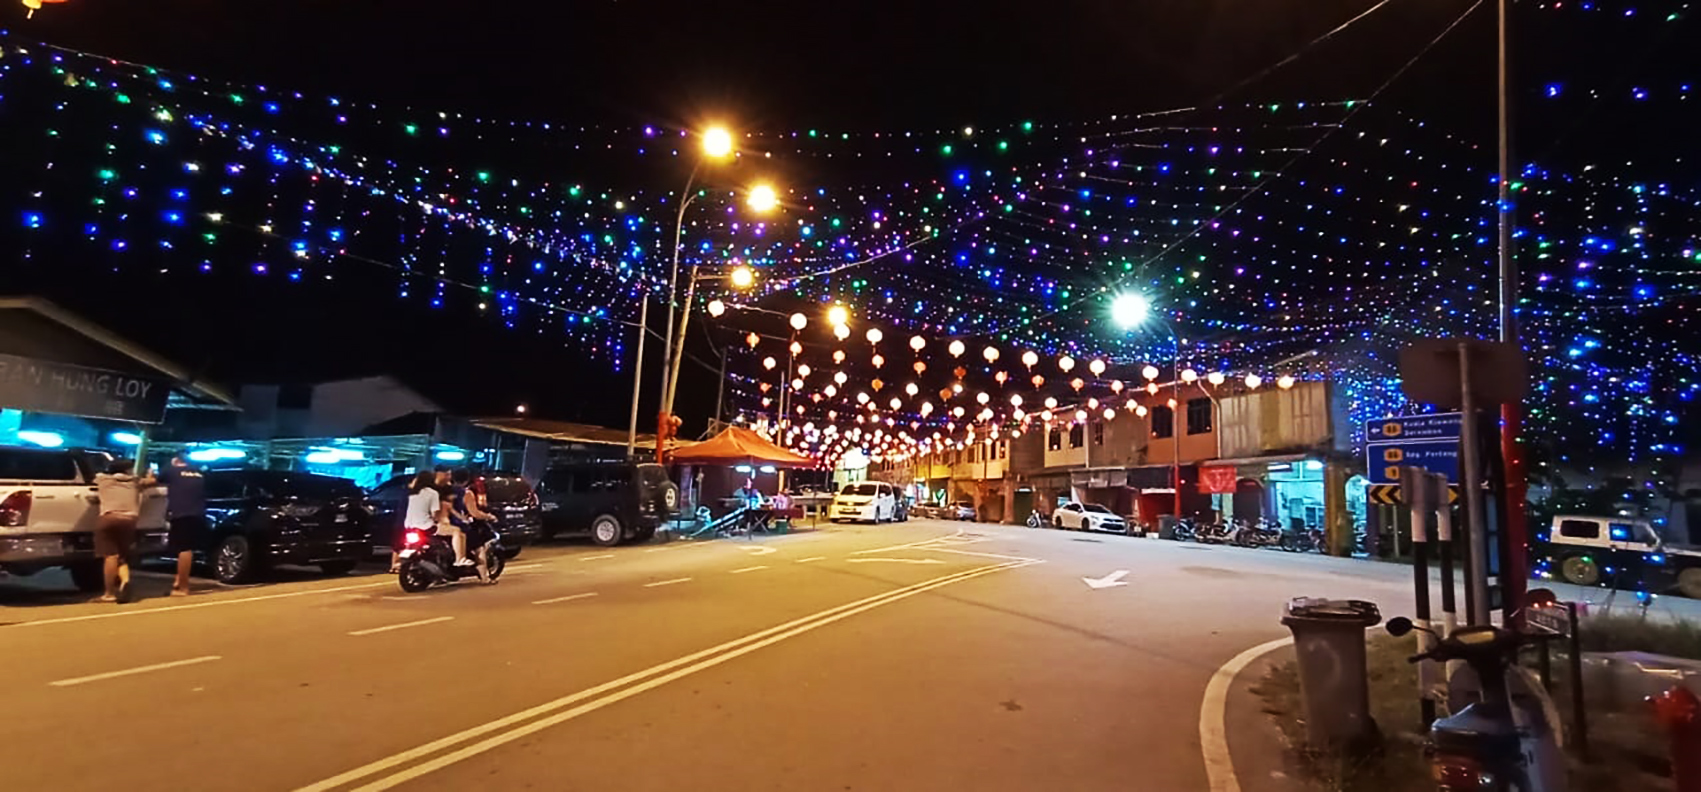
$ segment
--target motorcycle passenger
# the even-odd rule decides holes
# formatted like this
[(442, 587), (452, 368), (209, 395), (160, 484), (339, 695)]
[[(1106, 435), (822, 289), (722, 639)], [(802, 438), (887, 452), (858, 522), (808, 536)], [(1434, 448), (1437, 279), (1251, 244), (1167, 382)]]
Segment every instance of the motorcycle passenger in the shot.
[(465, 557), (465, 538), (459, 529), (449, 522), (448, 513), (449, 505), (438, 490), (439, 477), (446, 478), (446, 473), (421, 470), (411, 484), (404, 524), (404, 530), (416, 530), (450, 536), (457, 558), (455, 565), (471, 565), (471, 561)]

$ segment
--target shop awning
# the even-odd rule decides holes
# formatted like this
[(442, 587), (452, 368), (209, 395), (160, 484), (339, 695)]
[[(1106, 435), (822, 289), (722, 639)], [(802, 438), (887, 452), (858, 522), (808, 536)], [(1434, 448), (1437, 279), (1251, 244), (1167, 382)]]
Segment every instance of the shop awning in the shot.
[(695, 464), (766, 464), (791, 467), (815, 467), (815, 461), (787, 450), (767, 440), (751, 430), (736, 426), (730, 426), (718, 435), (710, 439), (676, 451), (672, 456), (673, 462)]

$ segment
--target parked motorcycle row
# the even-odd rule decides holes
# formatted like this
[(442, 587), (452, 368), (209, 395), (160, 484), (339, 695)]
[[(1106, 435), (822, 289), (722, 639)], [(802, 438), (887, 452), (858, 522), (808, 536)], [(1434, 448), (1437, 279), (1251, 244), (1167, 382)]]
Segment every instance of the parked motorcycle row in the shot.
[(1313, 528), (1298, 530), (1281, 527), (1275, 520), (1263, 519), (1252, 521), (1237, 519), (1201, 524), (1190, 518), (1181, 518), (1168, 537), (1178, 541), (1193, 541), (1206, 544), (1222, 544), (1255, 548), (1275, 548), (1291, 552), (1323, 552), (1325, 542), (1323, 530)]

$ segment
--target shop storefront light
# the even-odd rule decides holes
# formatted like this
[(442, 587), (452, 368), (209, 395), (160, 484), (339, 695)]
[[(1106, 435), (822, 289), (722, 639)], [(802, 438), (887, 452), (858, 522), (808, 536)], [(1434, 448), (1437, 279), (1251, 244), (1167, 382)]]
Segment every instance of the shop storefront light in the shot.
[(467, 457), (464, 451), (453, 449), (444, 449), (435, 452), (434, 457), (436, 460), (446, 462), (455, 462), (462, 461)]
[(142, 435), (133, 432), (119, 431), (111, 433), (110, 438), (112, 442), (121, 445), (134, 446), (139, 445), (142, 441)]
[(735, 472), (743, 473), (747, 474), (753, 471), (751, 465), (739, 465), (734, 467)]
[(187, 457), (190, 461), (203, 463), (246, 458), (247, 453), (241, 449), (216, 447), (198, 449), (188, 452)]
[(16, 437), (21, 441), (48, 448), (57, 448), (64, 445), (65, 439), (61, 434), (55, 432), (32, 430), (21, 430), (16, 432)]

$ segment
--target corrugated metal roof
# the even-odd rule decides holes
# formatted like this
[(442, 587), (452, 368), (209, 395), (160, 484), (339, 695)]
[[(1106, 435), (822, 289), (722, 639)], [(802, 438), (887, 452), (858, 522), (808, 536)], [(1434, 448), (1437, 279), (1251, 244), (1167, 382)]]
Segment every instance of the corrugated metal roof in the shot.
[(228, 405), (235, 405), (235, 398), (219, 386), (200, 380), (187, 368), (168, 360), (81, 316), (40, 297), (2, 297), (0, 301), (0, 352), (60, 363), (168, 378), (175, 389)]

